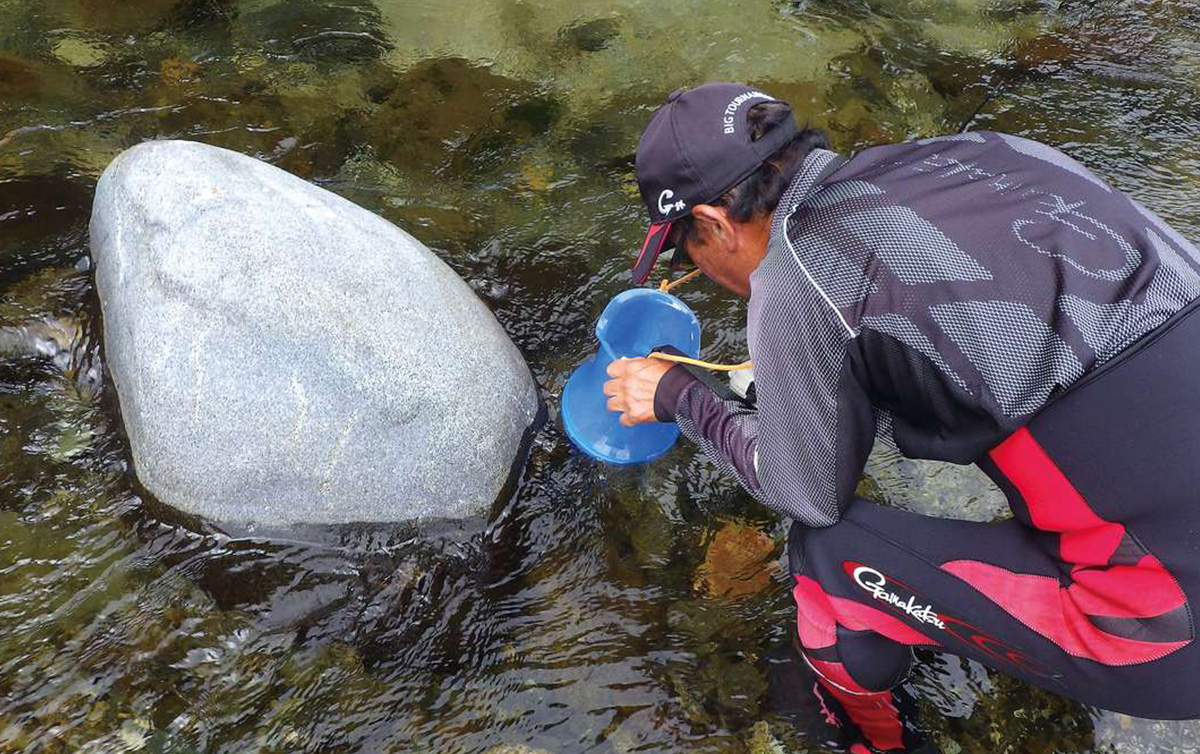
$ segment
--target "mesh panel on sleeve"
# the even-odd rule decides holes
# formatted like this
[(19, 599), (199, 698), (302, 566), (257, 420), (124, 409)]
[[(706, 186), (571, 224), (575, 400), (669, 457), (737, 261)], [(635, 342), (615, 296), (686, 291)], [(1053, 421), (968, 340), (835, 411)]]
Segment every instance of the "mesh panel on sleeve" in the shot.
[(720, 400), (701, 384), (696, 383), (684, 390), (679, 399), (676, 410), (676, 422), (682, 433), (697, 444), (707, 456), (723, 472), (736, 478), (744, 489), (759, 500), (764, 501), (761, 493), (724, 453), (700, 432), (691, 418), (696, 412), (695, 402), (702, 391), (708, 391), (708, 399), (716, 402), (724, 413), (731, 416), (742, 436), (751, 440), (757, 441), (758, 434), (755, 411), (738, 402)]
[(894, 450), (898, 448), (894, 435), (894, 426), (895, 416), (889, 411), (876, 407), (874, 410), (876, 439), (887, 447)]
[[(808, 196), (819, 178), (845, 162), (831, 151), (813, 150), (781, 200), (769, 242), (767, 257), (753, 274), (747, 333), (755, 368), (757, 411), (718, 398), (694, 385), (681, 395), (676, 414), (681, 431), (693, 439), (720, 468), (734, 476), (765, 505), (809, 526), (827, 526), (839, 520), (839, 449), (845, 438), (864, 432), (874, 436), (874, 424), (851, 431), (838, 426), (837, 387), (850, 334), (828, 296), (805, 271), (788, 245), (784, 215)], [(754, 455), (749, 464), (729, 447), (718, 447), (732, 437), (739, 449), (753, 441)], [(851, 268), (839, 274), (863, 282), (862, 273)], [(860, 298), (867, 294), (842, 290), (838, 298)], [(816, 264), (837, 263), (835, 257), (821, 257)]]
[(815, 235), (801, 235), (795, 239), (793, 246), (815, 280), (821, 281), (821, 288), (833, 306), (839, 310), (862, 301), (879, 290), (877, 285), (865, 275), (859, 266), (822, 237)]

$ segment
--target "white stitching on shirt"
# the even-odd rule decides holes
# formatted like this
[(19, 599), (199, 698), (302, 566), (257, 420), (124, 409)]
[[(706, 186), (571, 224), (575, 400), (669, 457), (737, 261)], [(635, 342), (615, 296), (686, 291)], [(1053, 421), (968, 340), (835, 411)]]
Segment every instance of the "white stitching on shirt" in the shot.
[(807, 278), (835, 314), (852, 339), (858, 337), (858, 332), (851, 327), (826, 293), (817, 282), (800, 259), (792, 243), (789, 234), (785, 231), (791, 218), (800, 206), (796, 205), (783, 220), (783, 237), (792, 256)]

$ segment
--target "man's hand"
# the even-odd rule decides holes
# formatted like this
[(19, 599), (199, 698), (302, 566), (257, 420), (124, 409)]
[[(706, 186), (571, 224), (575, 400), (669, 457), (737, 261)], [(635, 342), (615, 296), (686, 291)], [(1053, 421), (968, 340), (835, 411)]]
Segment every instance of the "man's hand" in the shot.
[(672, 362), (653, 358), (622, 358), (610, 363), (607, 371), (611, 379), (604, 383), (604, 393), (610, 397), (607, 404), (610, 411), (621, 412), (620, 423), (630, 427), (647, 422), (656, 421), (654, 398), (661, 377), (674, 366)]

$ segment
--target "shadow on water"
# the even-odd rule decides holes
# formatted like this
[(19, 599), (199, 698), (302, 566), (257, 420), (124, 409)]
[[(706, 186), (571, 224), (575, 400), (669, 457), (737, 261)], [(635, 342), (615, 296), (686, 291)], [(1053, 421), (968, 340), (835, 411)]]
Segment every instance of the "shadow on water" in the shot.
[[(786, 528), (687, 446), (646, 468), (608, 469), (578, 455), (557, 427), (558, 396), (570, 371), (594, 346), (590, 326), (608, 298), (627, 286), (628, 253), (644, 232), (631, 159), (643, 123), (669, 90), (708, 79), (747, 80), (789, 100), (842, 151), (972, 127), (1003, 129), (1058, 144), (1195, 236), (1198, 14), (1182, 2), (1121, 2), (824, 0), (730, 4), (565, 3), (266, 0), (56, 0), (0, 3), (0, 275), (0, 751), (488, 752), (831, 751), (826, 742), (769, 711), (767, 679), (794, 621), (781, 555)], [(548, 421), (530, 438), (529, 457), (490, 515), (471, 520), (276, 532), (197, 521), (154, 502), (135, 485), (111, 389), (81, 381), (98, 360), (96, 299), (85, 266), (91, 193), (102, 169), (120, 151), (148, 138), (193, 138), (257, 156), (351, 199), (409, 230), (443, 257), (486, 302), (525, 355), (547, 400)], [(1198, 731), (1191, 723), (1156, 723), (1088, 709), (951, 658), (926, 657), (909, 684), (944, 752), (1195, 751)], [(881, 502), (929, 514), (992, 520), (1006, 515), (1002, 496), (976, 473), (876, 452), (859, 492)], [(705, 353), (718, 361), (744, 357), (744, 308), (710, 285), (682, 291), (705, 324)]]

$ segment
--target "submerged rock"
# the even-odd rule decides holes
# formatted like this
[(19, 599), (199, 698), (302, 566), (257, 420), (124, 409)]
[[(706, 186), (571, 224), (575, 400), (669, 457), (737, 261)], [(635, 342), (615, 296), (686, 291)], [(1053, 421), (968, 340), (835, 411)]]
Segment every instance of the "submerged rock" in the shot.
[(598, 52), (607, 48), (613, 40), (619, 36), (620, 26), (616, 20), (611, 18), (601, 18), (586, 22), (577, 22), (563, 27), (557, 32), (560, 40), (576, 50), (583, 52)]
[(191, 142), (163, 141), (144, 144), (125, 152), (106, 170), (98, 184), (92, 218), (92, 251), (104, 320), (105, 349), (139, 479), (160, 501), (208, 519), (269, 524), (334, 523), (461, 517), (486, 510), (508, 479), (521, 439), (537, 414), (537, 393), (527, 366), (496, 320), (462, 280), (417, 240), (372, 213), (265, 163), (232, 152)]
[(101, 46), (83, 39), (75, 37), (65, 37), (55, 44), (51, 50), (53, 56), (74, 67), (81, 68), (88, 68), (100, 65), (105, 62), (107, 55), (106, 50)]
[(768, 534), (752, 525), (736, 521), (728, 521), (718, 530), (708, 546), (703, 564), (699, 568), (694, 584), (696, 590), (715, 596), (737, 597), (761, 592), (769, 585), (772, 577), (778, 569), (778, 564), (771, 560), (776, 544)]

